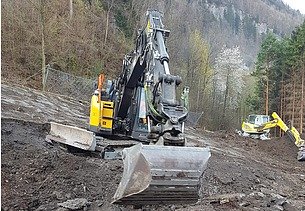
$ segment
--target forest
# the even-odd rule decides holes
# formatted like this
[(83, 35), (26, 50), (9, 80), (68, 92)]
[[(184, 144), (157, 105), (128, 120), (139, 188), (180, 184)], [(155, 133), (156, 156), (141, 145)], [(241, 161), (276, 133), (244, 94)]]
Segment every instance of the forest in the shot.
[(166, 41), (170, 57), (171, 72), (183, 77), (183, 85), (190, 87), (189, 110), (201, 115), (200, 126), (213, 130), (238, 128), (245, 117), (250, 113), (269, 114), (276, 110), (286, 121), (290, 120), (301, 133), (305, 126), (304, 97), (304, 16), (288, 8), (280, 1), (259, 1), (255, 3), (249, 0), (232, 4), (227, 1), (156, 1), (148, 0), (141, 2), (133, 0), (69, 0), (65, 1), (29, 0), (24, 1), (12, 0), (3, 0), (2, 5), (2, 69), (1, 74), (3, 82), (11, 82), (37, 89), (43, 89), (45, 68), (47, 64), (55, 69), (86, 78), (94, 79), (102, 71), (110, 80), (120, 75), (123, 56), (133, 49), (135, 37), (142, 26), (145, 11), (150, 8), (160, 9), (164, 14), (165, 19), (164, 24), (171, 31), (170, 36)]
[(288, 121), (298, 129), (302, 133), (305, 127), (304, 122), (305, 118), (304, 109), (304, 86), (305, 80), (304, 75), (305, 69), (305, 21), (303, 24), (298, 27), (292, 32), (291, 36), (283, 39), (277, 39), (273, 34), (269, 34), (265, 39), (262, 44), (257, 58), (255, 71), (253, 73), (257, 80), (255, 90), (255, 95), (250, 96), (248, 101), (254, 111), (260, 111), (261, 113), (270, 114), (270, 112), (275, 111), (279, 113), (287, 121)]

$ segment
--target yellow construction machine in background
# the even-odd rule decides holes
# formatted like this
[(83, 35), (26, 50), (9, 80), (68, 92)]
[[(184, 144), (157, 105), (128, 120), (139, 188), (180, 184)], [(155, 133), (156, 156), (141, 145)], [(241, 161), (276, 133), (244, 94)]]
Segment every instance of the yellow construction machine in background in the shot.
[(294, 126), (288, 127), (278, 115), (276, 112), (273, 112), (271, 116), (272, 116), (273, 120), (270, 120), (270, 117), (267, 115), (249, 115), (247, 121), (246, 121), (242, 123), (242, 135), (246, 137), (256, 138), (260, 139), (265, 140), (269, 139), (269, 132), (271, 128), (279, 127), (288, 136), (290, 140), (292, 140), (299, 149), (298, 155), (297, 158), (299, 161), (305, 161), (305, 141), (301, 138), (299, 133)]

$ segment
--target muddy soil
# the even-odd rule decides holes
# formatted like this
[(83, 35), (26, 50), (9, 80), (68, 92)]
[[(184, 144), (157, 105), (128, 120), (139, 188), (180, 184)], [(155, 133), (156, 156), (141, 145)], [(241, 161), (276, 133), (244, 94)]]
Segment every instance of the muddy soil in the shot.
[(1, 155), (1, 159), (2, 207), (5, 210), (34, 210), (38, 208), (44, 210), (53, 210), (57, 208), (57, 203), (76, 198), (85, 198), (89, 201), (94, 203), (91, 208), (98, 205), (103, 206), (110, 206), (105, 202), (109, 203), (120, 180), (120, 177), (123, 169), (121, 161), (117, 160), (111, 161), (101, 160), (100, 158), (81, 153), (75, 154), (69, 153), (58, 146), (49, 144), (44, 139), (48, 131), (48, 124), (39, 124), (31, 122), (26, 122), (18, 120), (2, 119), (1, 126), (1, 146), (2, 150)]
[[(208, 167), (202, 179), (202, 186), (200, 192), (200, 200), (197, 204), (164, 206), (148, 206), (137, 209), (129, 207), (110, 205), (112, 198), (122, 175), (123, 168), (121, 160), (103, 160), (96, 156), (82, 153), (71, 153), (56, 145), (51, 145), (44, 140), (49, 128), (49, 121), (58, 120), (73, 125), (86, 125), (86, 113), (81, 114), (87, 110), (86, 104), (60, 96), (49, 94), (43, 94), (33, 90), (20, 87), (16, 89), (6, 85), (2, 87), (1, 152), (1, 192), (1, 210), (66, 210), (58, 205), (70, 199), (85, 198), (89, 203), (86, 210), (195, 210), (305, 210), (305, 162), (297, 162), (296, 157), (297, 149), (293, 143), (283, 138), (278, 138), (267, 141), (262, 141), (244, 138), (230, 132), (209, 132), (187, 128), (186, 134), (189, 146), (210, 147), (212, 154)], [(73, 110), (78, 115), (73, 115)], [(43, 103), (38, 99), (44, 99)]]

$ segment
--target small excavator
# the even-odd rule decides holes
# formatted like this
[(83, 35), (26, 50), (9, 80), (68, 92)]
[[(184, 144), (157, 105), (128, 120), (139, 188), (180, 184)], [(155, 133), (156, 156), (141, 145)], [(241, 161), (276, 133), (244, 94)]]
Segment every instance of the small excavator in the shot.
[[(103, 141), (108, 140), (118, 142), (128, 139), (136, 140), (138, 144), (123, 149), (120, 155), (123, 159), (124, 169), (122, 178), (112, 203), (134, 205), (167, 204), (179, 204), (196, 203), (199, 198), (200, 181), (210, 156), (210, 151), (208, 147), (187, 147), (184, 132), (185, 122), (188, 112), (186, 106), (188, 102), (182, 102), (176, 98), (177, 87), (182, 83), (181, 77), (170, 74), (169, 65), (169, 57), (165, 44), (165, 40), (171, 31), (165, 30), (161, 19), (162, 15), (159, 11), (147, 11), (146, 25), (143, 30), (139, 31), (135, 49), (130, 53), (126, 55), (123, 61), (122, 73), (117, 80), (108, 80), (104, 85), (105, 79), (103, 75), (99, 75), (97, 87), (91, 99), (89, 131), (79, 128), (52, 123), (51, 128), (52, 139), (71, 146), (87, 150), (94, 150), (97, 146), (97, 140)], [(109, 145), (103, 149), (109, 154)], [(116, 151), (116, 146), (112, 144), (112, 149)]]
[(296, 128), (292, 126), (289, 128), (284, 122), (278, 115), (276, 112), (273, 112), (271, 116), (274, 117), (272, 121), (268, 115), (250, 115), (248, 116), (248, 120), (242, 123), (242, 135), (244, 136), (248, 136), (252, 138), (260, 139), (264, 140), (268, 139), (270, 129), (272, 128), (279, 127), (288, 136), (290, 140), (292, 140), (299, 149), (297, 157), (298, 162), (299, 161), (305, 161), (305, 141), (301, 138), (299, 133), (296, 129)]

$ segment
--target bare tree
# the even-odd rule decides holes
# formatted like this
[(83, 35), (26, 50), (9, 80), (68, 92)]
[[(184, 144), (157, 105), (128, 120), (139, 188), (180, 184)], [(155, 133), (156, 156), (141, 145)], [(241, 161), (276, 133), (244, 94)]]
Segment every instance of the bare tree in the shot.
[(45, 0), (40, 0), (40, 9), (41, 27), (41, 46), (42, 64), (42, 83), (43, 91), (45, 91), (46, 79), (46, 65), (45, 48)]
[(240, 54), (239, 47), (229, 48), (224, 47), (217, 57), (216, 60), (215, 70), (216, 72), (215, 76), (216, 78), (216, 88), (221, 95), (223, 95), (223, 101), (222, 118), (225, 119), (228, 107), (232, 109), (237, 109), (240, 103), (240, 95), (242, 91), (244, 86), (244, 82), (243, 77), (246, 74), (244, 66), (243, 61)]
[(70, 18), (70, 22), (72, 20), (73, 14), (73, 0), (69, 0), (69, 4)]
[(109, 18), (112, 6), (113, 6), (113, 0), (111, 0), (111, 3), (108, 2), (108, 9), (106, 17), (106, 23), (105, 32), (104, 45), (106, 45), (108, 35), (109, 25)]

